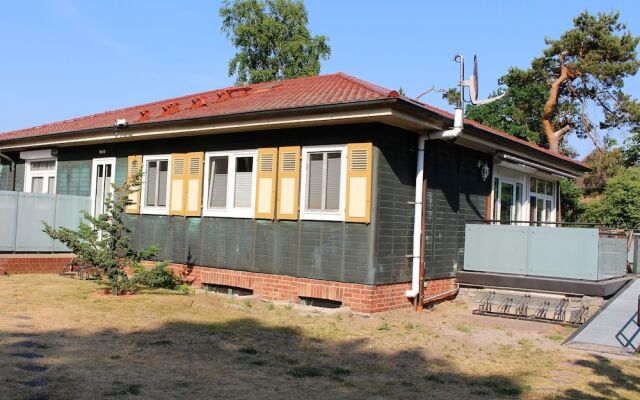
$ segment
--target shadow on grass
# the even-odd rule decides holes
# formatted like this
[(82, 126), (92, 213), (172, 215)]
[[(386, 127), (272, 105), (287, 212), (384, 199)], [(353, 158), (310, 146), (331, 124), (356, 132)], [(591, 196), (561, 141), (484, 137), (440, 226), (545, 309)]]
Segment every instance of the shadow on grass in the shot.
[[(124, 332), (109, 329), (88, 335), (75, 331), (48, 331), (32, 339), (43, 347), (37, 351), (45, 357), (34, 360), (12, 359), (9, 354), (16, 352), (15, 341), (2, 340), (0, 348), (0, 380), (8, 393), (15, 393), (17, 398), (33, 399), (38, 398), (132, 398), (167, 399), (182, 396), (192, 399), (216, 397), (230, 399), (330, 399), (341, 398), (356, 399), (419, 398), (454, 399), (495, 398), (499, 397), (518, 398), (531, 389), (521, 386), (517, 378), (489, 373), (477, 377), (455, 370), (445, 358), (426, 359), (418, 349), (393, 353), (371, 347), (368, 340), (325, 340), (307, 336), (297, 327), (267, 326), (251, 317), (220, 323), (169, 322), (159, 329)], [(26, 363), (48, 366), (48, 370), (37, 373), (20, 372), (18, 365)], [(47, 380), (48, 386), (36, 389), (24, 387), (24, 382), (34, 378)], [(0, 338), (10, 337), (10, 332), (0, 332)], [(109, 325), (118, 326), (117, 317)]]
[(590, 382), (589, 386), (596, 394), (590, 394), (577, 389), (570, 389), (558, 396), (553, 399), (560, 399), (601, 400), (620, 399), (624, 398), (617, 394), (616, 390), (620, 388), (635, 394), (640, 398), (640, 376), (627, 374), (618, 367), (612, 364), (608, 358), (598, 355), (593, 355), (588, 359), (580, 359), (575, 362), (576, 365), (589, 369), (596, 376), (606, 378), (606, 382)]

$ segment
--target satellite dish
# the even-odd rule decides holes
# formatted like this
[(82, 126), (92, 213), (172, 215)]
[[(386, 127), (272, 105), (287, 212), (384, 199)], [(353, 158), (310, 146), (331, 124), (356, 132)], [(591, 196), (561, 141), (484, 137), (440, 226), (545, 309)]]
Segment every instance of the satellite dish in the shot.
[(478, 98), (478, 72), (477, 59), (477, 55), (474, 55), (473, 64), (473, 71), (471, 76), (469, 80), (469, 90), (472, 104), (477, 104)]
[(506, 91), (500, 95), (495, 97), (482, 100), (478, 100), (478, 74), (477, 57), (478, 56), (474, 55), (473, 66), (473, 71), (468, 81), (468, 86), (472, 104), (477, 105), (487, 104), (497, 100), (505, 96), (507, 93)]

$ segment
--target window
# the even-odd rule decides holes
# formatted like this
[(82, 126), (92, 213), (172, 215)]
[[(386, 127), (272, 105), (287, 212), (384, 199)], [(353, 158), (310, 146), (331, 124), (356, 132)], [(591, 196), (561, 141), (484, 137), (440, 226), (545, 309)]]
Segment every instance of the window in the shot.
[(543, 222), (555, 222), (555, 200), (554, 193), (555, 183), (531, 176), (530, 181), (530, 197), (529, 201), (530, 215), (530, 221), (535, 222), (539, 225), (544, 225)]
[(204, 207), (203, 215), (210, 216), (221, 216), (245, 218), (252, 218), (254, 214), (255, 172), (255, 166), (256, 150), (248, 151), (220, 152), (207, 153), (205, 159), (206, 166), (205, 177), (206, 184), (203, 201)]
[(57, 164), (56, 159), (46, 159), (42, 160), (26, 160), (25, 187), (25, 192), (51, 194), (55, 194), (56, 190), (56, 172)]
[(346, 165), (346, 150), (344, 146), (324, 146), (303, 148), (301, 198), (301, 218), (306, 219), (331, 220), (344, 220), (344, 209)]
[(141, 212), (148, 214), (166, 214), (168, 211), (169, 185), (170, 170), (169, 167), (170, 155), (162, 155), (160, 156), (147, 156), (143, 157), (143, 174), (142, 197), (142, 203)]

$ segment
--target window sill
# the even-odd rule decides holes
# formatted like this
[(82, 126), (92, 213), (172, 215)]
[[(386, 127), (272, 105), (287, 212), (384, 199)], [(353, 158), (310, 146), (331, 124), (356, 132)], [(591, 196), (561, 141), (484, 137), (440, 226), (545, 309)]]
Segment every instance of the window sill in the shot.
[(168, 215), (168, 208), (156, 207), (141, 207), (140, 212), (140, 214), (149, 215)]
[(202, 214), (203, 217), (211, 217), (230, 218), (249, 219), (254, 218), (254, 209), (242, 210), (223, 210), (203, 209)]
[(344, 221), (345, 217), (343, 213), (331, 213), (321, 212), (301, 211), (300, 216), (300, 220), (306, 220), (329, 221)]

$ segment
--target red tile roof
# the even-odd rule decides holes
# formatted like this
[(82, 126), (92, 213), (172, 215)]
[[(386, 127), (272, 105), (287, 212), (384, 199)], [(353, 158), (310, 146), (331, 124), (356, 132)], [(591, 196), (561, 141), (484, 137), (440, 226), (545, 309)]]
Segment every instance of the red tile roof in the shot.
[(0, 135), (0, 141), (100, 128), (111, 128), (117, 119), (126, 119), (129, 125), (145, 123), (227, 115), (263, 111), (374, 100), (397, 96), (397, 92), (388, 90), (342, 73), (328, 75), (309, 77), (237, 87), (232, 87), (184, 96), (102, 113), (4, 133)]
[[(9, 132), (0, 133), (0, 142), (70, 132), (112, 127), (117, 119), (126, 119), (129, 125), (166, 121), (175, 121), (205, 117), (211, 117), (265, 111), (291, 109), (314, 106), (359, 102), (398, 97), (398, 92), (384, 88), (343, 73), (336, 73), (328, 75), (309, 77), (257, 84), (240, 87), (231, 87), (174, 98), (67, 120)], [(482, 130), (584, 167), (580, 162), (505, 133), (467, 119), (465, 122)], [(403, 97), (406, 100), (423, 107), (443, 117), (452, 119), (454, 115), (443, 110)]]

